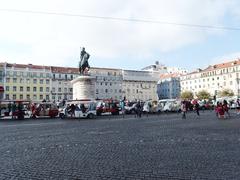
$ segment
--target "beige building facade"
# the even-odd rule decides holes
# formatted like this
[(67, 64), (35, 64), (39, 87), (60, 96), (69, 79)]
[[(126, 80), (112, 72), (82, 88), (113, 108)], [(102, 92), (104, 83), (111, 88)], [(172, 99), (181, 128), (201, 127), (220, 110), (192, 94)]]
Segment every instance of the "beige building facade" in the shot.
[[(4, 90), (3, 99), (10, 100), (23, 100), (44, 101), (42, 100), (59, 102), (65, 100), (73, 99), (73, 88), (71, 81), (79, 76), (79, 72), (78, 68), (50, 66), (41, 66), (29, 64), (19, 64), (1, 63), (0, 74), (0, 86), (2, 86)], [(120, 100), (125, 99), (133, 101), (134, 100), (141, 100), (145, 101), (150, 99), (157, 100), (157, 82), (159, 78), (159, 72), (151, 71), (138, 71), (109, 68), (100, 68), (94, 67), (90, 69), (89, 75), (95, 78), (95, 95), (96, 99), (109, 99)]]

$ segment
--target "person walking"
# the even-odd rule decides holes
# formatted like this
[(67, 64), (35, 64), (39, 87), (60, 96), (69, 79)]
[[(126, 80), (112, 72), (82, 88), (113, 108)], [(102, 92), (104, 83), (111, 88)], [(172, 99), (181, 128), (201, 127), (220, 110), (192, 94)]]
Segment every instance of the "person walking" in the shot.
[(181, 103), (181, 107), (182, 119), (186, 119), (186, 113), (187, 109), (186, 105), (186, 101), (184, 101)]
[(200, 116), (199, 111), (199, 106), (200, 106), (198, 102), (196, 102), (194, 106), (195, 108), (195, 112), (196, 112), (198, 116)]
[(229, 107), (228, 108), (228, 103), (225, 99), (223, 102), (223, 107), (224, 113), (225, 111), (228, 116), (228, 118), (230, 118)]

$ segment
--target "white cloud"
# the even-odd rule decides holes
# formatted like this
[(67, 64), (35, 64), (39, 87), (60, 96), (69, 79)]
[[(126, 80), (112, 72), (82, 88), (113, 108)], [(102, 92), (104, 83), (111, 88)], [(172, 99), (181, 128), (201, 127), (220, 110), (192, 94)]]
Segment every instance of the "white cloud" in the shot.
[[(34, 64), (63, 65), (75, 65), (78, 57), (80, 46), (85, 46), (87, 50), (91, 54), (91, 58), (100, 59), (106, 59), (107, 64), (117, 59), (123, 58), (127, 60), (131, 59), (133, 63), (138, 63), (139, 58), (148, 59), (158, 58), (156, 52), (169, 52), (175, 49), (191, 44), (204, 41), (211, 35), (215, 34), (220, 35), (225, 32), (210, 30), (210, 31), (170, 25), (127, 22), (110, 20), (93, 19), (77, 17), (55, 16), (36, 14), (8, 13), (0, 11), (0, 20), (1, 24), (0, 33), (0, 41), (26, 45), (31, 47), (28, 53), (24, 54), (19, 54), (17, 50), (12, 49), (11, 54), (4, 52), (0, 52), (0, 58), (6, 58), (15, 59), (15, 63), (19, 61), (24, 62), (29, 58)], [(223, 26), (224, 15), (235, 8), (237, 0), (222, 1), (212, 0), (195, 1), (189, 0), (172, 0), (168, 1), (162, 0), (124, 0), (120, 1), (106, 0), (99, 1), (97, 0), (50, 0), (52, 1), (44, 0), (39, 1), (25, 0), (20, 1), (14, 0), (0, 2), (1, 8), (37, 11), (59, 12), (64, 13), (93, 15), (94, 16), (104, 16), (145, 19), (156, 20), (160, 21), (193, 24), (216, 25)]]

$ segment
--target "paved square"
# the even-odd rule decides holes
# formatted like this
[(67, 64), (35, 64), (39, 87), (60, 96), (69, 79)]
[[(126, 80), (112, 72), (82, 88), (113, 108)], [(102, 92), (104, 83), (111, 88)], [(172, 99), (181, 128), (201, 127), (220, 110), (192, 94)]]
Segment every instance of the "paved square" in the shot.
[(144, 117), (140, 119), (128, 116), (123, 119), (119, 116), (92, 120), (62, 120), (58, 119), (40, 120), (8, 121), (1, 120), (0, 125), (0, 173), (0, 179), (212, 179), (239, 179), (240, 175), (240, 118), (235, 115), (231, 119), (225, 120), (217, 120), (213, 111), (209, 112), (205, 111), (199, 119), (194, 113), (189, 113), (186, 120), (182, 120), (179, 114), (175, 114), (152, 116)]

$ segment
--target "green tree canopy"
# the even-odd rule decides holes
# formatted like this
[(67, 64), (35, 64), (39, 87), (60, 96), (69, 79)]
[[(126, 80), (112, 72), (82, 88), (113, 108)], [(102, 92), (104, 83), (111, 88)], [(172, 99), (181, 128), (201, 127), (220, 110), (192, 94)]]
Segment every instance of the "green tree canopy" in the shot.
[(198, 92), (196, 96), (199, 97), (197, 98), (201, 100), (204, 99), (210, 99), (211, 96), (209, 92), (205, 90), (202, 90)]
[(229, 97), (234, 96), (234, 94), (232, 90), (228, 89), (223, 89), (225, 90), (220, 91), (218, 95), (221, 97)]
[(184, 99), (193, 99), (193, 93), (190, 91), (183, 91), (181, 94), (181, 98)]

